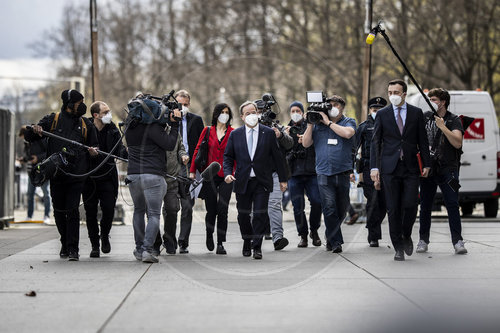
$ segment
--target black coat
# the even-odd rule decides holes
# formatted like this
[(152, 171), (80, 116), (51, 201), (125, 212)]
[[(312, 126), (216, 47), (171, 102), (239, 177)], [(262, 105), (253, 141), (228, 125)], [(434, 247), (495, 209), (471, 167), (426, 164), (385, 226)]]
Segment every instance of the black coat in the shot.
[(407, 103), (407, 115), (402, 135), (397, 125), (392, 104), (391, 104), (377, 111), (375, 123), (370, 156), (370, 165), (371, 169), (378, 168), (381, 174), (391, 174), (396, 168), (400, 155), (400, 150), (403, 149), (404, 158), (404, 162), (409, 171), (413, 173), (419, 173), (418, 164), (416, 154), (420, 152), (423, 164), (423, 167), (430, 167), (429, 145), (425, 128), (424, 117), (421, 109)]
[[(187, 129), (187, 139), (189, 147), (189, 152), (190, 161), (192, 161), (193, 155), (202, 131), (203, 131), (204, 127), (203, 121), (201, 117), (195, 114), (191, 113), (186, 113)], [(182, 122), (179, 122), (179, 132), (182, 138), (183, 132), (181, 126), (182, 126)]]
[(248, 151), (245, 126), (239, 128), (232, 131), (229, 138), (224, 154), (224, 160), (223, 164), (224, 172), (224, 176), (232, 175), (235, 161), (236, 163), (236, 169), (234, 175), (236, 179), (234, 182), (234, 192), (241, 194), (246, 193), (247, 184), (250, 178), (252, 167), (258, 180), (268, 192), (273, 192), (273, 180), (272, 176), (273, 170), (272, 166), (275, 166), (280, 182), (286, 182), (287, 178), (285, 164), (278, 145), (275, 132), (271, 129), (260, 124), (255, 128), (259, 131), (257, 144), (253, 160), (251, 160)]
[[(95, 126), (86, 117), (74, 117), (65, 111), (61, 111), (56, 127), (53, 132), (53, 134), (93, 147), (98, 147), (98, 141)], [(48, 138), (47, 143), (47, 157), (60, 152), (64, 149), (69, 153), (67, 157), (68, 165), (64, 167), (64, 171), (78, 175), (87, 173), (90, 169), (90, 156), (87, 149), (77, 147), (61, 140), (54, 138)], [(52, 113), (44, 117), (39, 121), (38, 125), (42, 127), (45, 132), (50, 132), (56, 113)], [(60, 172), (50, 181), (57, 182), (82, 182), (86, 179), (67, 176)], [(25, 135), (26, 140), (32, 142), (43, 138), (36, 134), (31, 131), (27, 131)], [(86, 139), (82, 131), (82, 118), (85, 123), (87, 130)]]

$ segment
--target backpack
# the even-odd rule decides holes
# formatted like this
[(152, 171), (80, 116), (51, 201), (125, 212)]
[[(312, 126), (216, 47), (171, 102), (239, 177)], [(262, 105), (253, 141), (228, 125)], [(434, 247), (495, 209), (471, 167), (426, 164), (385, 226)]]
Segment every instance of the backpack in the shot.
[[(87, 126), (82, 116), (81, 119), (81, 127), (82, 135), (84, 139), (85, 143), (87, 140)], [(56, 113), (51, 125), (50, 132), (52, 133), (56, 130), (58, 122), (59, 116), (60, 116), (60, 112), (58, 112)]]

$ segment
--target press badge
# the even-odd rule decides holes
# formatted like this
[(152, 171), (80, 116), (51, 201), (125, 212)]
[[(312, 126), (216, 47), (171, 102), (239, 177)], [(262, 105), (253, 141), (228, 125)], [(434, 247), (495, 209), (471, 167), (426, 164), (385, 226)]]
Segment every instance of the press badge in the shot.
[(338, 143), (338, 139), (328, 139), (328, 145), (337, 145)]

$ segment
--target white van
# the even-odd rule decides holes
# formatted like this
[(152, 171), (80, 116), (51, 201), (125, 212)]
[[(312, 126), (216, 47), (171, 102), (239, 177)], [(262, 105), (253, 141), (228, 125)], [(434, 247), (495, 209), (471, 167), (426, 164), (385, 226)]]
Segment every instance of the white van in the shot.
[[(487, 91), (449, 91), (451, 99), (448, 110), (455, 114), (476, 118), (465, 132), (462, 150), (460, 173), (460, 181), (459, 202), (464, 216), (471, 215), (476, 203), (484, 203), (484, 212), (486, 217), (496, 217), (498, 210), (498, 199), (500, 195), (500, 136), (496, 112), (491, 97)], [(425, 112), (431, 110), (420, 93), (408, 97), (407, 102), (420, 108)], [(434, 204), (438, 205), (444, 205), (439, 191)]]

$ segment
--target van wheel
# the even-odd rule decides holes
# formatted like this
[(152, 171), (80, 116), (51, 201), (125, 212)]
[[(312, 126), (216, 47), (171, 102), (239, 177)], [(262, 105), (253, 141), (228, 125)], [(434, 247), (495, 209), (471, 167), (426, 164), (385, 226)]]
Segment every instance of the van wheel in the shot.
[(462, 212), (462, 216), (464, 217), (472, 215), (474, 206), (474, 203), (472, 202), (465, 202), (467, 203), (462, 203), (461, 206)]
[(493, 218), (497, 217), (498, 210), (499, 206), (498, 199), (496, 198), (494, 199), (490, 199), (484, 202), (484, 209), (485, 217)]

